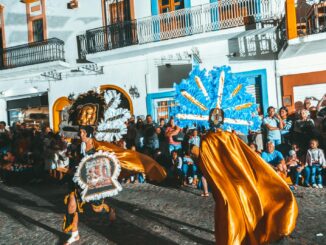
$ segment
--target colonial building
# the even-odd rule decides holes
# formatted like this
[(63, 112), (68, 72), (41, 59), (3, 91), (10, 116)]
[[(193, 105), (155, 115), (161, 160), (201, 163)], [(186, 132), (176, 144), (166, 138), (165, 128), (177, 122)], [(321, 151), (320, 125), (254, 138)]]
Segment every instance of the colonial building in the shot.
[[(315, 16), (322, 16), (323, 0), (306, 4), (307, 10), (299, 12), (295, 1), (273, 0), (118, 0), (15, 0), (0, 0), (0, 46), (1, 50), (0, 73), (0, 119), (11, 123), (17, 120), (24, 120), (33, 124), (48, 120), (56, 130), (61, 117), (60, 111), (69, 103), (69, 97), (94, 88), (118, 90), (123, 96), (123, 106), (129, 108), (134, 115), (152, 114), (155, 119), (168, 117), (170, 107), (174, 105), (173, 83), (177, 83), (187, 76), (195, 64), (208, 70), (215, 66), (229, 65), (237, 75), (249, 77), (251, 84), (247, 90), (253, 93), (264, 112), (269, 105), (280, 106), (284, 100), (291, 109), (295, 100), (307, 95), (306, 86), (314, 86), (315, 96), (325, 89), (326, 56), (325, 35), (325, 19), (320, 17), (317, 24)], [(299, 18), (299, 14), (311, 17), (303, 19)]]

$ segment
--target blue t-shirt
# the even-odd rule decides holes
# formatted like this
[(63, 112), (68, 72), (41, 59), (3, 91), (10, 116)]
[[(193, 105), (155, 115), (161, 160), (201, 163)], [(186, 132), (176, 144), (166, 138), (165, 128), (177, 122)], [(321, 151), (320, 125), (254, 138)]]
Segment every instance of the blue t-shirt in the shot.
[(275, 150), (271, 153), (269, 153), (264, 151), (261, 155), (262, 158), (268, 163), (272, 165), (276, 165), (279, 164), (280, 161), (284, 159), (282, 153), (276, 150)]
[(183, 159), (183, 163), (186, 164), (189, 162), (193, 164), (194, 163), (192, 159), (193, 158), (191, 158), (184, 156)]
[[(266, 126), (267, 134), (267, 139), (270, 140), (279, 140), (281, 139), (281, 135), (280, 130), (269, 130)], [(273, 118), (267, 117), (263, 119), (263, 124), (265, 125), (267, 124), (272, 127), (278, 127), (279, 125), (279, 121), (275, 118)]]

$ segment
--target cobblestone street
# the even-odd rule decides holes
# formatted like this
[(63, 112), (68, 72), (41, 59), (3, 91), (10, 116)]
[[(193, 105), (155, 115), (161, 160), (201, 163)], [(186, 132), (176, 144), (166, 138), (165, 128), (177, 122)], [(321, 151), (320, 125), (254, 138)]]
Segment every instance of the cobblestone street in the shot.
[[(190, 188), (180, 189), (174, 189), (146, 184), (130, 184), (124, 186), (123, 192), (115, 198), (111, 198), (111, 205), (117, 209), (117, 221), (111, 225), (104, 217), (82, 215), (79, 229), (81, 236), (81, 241), (75, 244), (214, 244), (213, 220), (214, 204), (212, 197), (206, 198), (200, 197), (198, 191)], [(63, 197), (66, 189), (65, 185), (32, 185), (13, 187), (0, 184), (0, 244), (12, 245), (49, 244), (61, 244), (67, 238), (61, 231), (63, 212)], [(326, 225), (326, 190), (301, 188), (296, 193), (300, 211), (297, 227), (293, 235), (275, 244), (325, 244)]]

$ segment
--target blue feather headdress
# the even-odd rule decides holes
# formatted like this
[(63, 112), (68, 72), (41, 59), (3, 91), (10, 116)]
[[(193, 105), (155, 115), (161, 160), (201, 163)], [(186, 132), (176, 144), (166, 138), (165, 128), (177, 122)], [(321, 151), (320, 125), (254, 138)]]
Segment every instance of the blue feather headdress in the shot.
[(205, 69), (201, 71), (198, 66), (193, 69), (188, 78), (183, 80), (180, 84), (173, 84), (176, 92), (175, 100), (177, 105), (171, 109), (171, 115), (174, 116), (176, 123), (182, 127), (202, 127), (209, 128), (209, 121), (210, 111), (215, 108), (223, 109), (224, 115), (224, 122), (220, 128), (230, 131), (234, 130), (239, 133), (248, 134), (248, 130), (255, 131), (260, 130), (261, 121), (257, 113), (257, 105), (253, 96), (245, 90), (249, 83), (248, 79), (234, 75), (231, 71), (230, 67), (225, 66), (221, 67), (215, 67), (208, 74)]

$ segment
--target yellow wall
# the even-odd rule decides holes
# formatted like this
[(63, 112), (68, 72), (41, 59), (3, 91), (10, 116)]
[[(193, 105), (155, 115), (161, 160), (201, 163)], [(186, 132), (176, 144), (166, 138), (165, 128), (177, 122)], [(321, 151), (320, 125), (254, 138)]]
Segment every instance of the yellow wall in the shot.
[(53, 106), (53, 128), (54, 132), (58, 132), (59, 131), (59, 127), (61, 120), (60, 113), (66, 106), (71, 104), (71, 101), (66, 97), (59, 97), (55, 102)]

